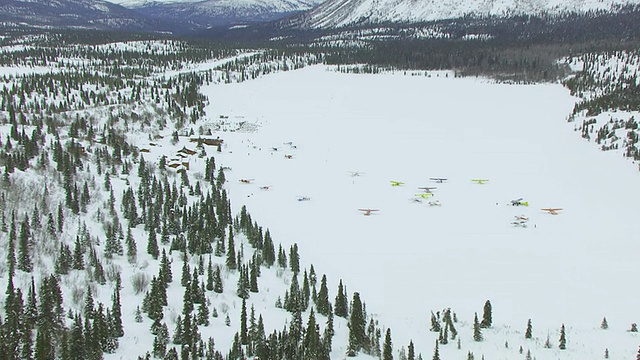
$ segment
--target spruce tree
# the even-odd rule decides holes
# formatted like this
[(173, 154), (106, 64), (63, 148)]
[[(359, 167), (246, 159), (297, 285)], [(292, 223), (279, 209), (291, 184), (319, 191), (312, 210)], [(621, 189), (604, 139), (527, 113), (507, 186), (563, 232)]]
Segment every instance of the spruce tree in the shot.
[(608, 323), (606, 317), (604, 317), (601, 323), (601, 324), (600, 328), (604, 330), (608, 329)]
[(295, 243), (290, 247), (289, 258), (289, 263), (291, 271), (295, 274), (298, 274), (300, 271), (300, 258), (298, 252), (298, 248), (297, 243)]
[(56, 227), (53, 215), (50, 211), (47, 217), (47, 234), (54, 239), (57, 237), (57, 227)]
[(223, 285), (220, 271), (221, 271), (219, 266), (216, 266), (213, 276), (214, 286), (213, 288), (214, 292), (218, 293), (222, 293), (223, 291)]
[(277, 262), (278, 262), (278, 266), (284, 269), (287, 267), (287, 258), (285, 253), (283, 249), (281, 243), (279, 246)]
[(209, 317), (209, 309), (206, 301), (204, 301), (199, 305), (198, 312), (198, 325), (209, 326), (210, 322)]
[(408, 349), (407, 360), (415, 360), (415, 352), (414, 345), (412, 340), (410, 340), (410, 342), (408, 346)]
[(229, 226), (229, 233), (228, 240), (227, 253), (226, 264), (229, 269), (234, 270), (237, 268), (237, 265), (235, 249), (234, 238), (233, 233), (232, 226)]
[(237, 285), (237, 289), (236, 293), (240, 298), (245, 299), (249, 298), (250, 294), (249, 293), (249, 281), (247, 272), (248, 272), (247, 268), (243, 266), (241, 266), (238, 280)]
[(69, 351), (72, 360), (83, 360), (87, 359), (86, 353), (86, 349), (84, 331), (82, 318), (77, 313), (74, 318), (74, 322), (72, 326), (69, 344)]
[(332, 340), (335, 333), (334, 328), (334, 318), (333, 311), (329, 303), (329, 311), (327, 317), (326, 325), (323, 334), (323, 340), (324, 346), (326, 353), (330, 353), (332, 349)]
[(34, 278), (32, 276), (31, 281), (31, 285), (28, 292), (27, 297), (27, 301), (25, 309), (24, 314), (25, 325), (31, 329), (33, 329), (38, 319), (38, 311)]
[(169, 286), (167, 285), (173, 281), (173, 277), (171, 269), (171, 263), (168, 258), (165, 249), (162, 250), (162, 255), (159, 273), (159, 277), (166, 288)]
[(29, 224), (29, 220), (26, 215), (25, 218), (21, 224), (20, 234), (18, 239), (19, 243), (18, 251), (17, 268), (23, 271), (28, 272), (32, 272), (33, 266), (31, 259), (30, 251), (31, 233)]
[(275, 253), (275, 248), (268, 228), (265, 232), (264, 237), (262, 252), (263, 261), (267, 267), (272, 267), (275, 262), (276, 258)]
[(532, 337), (532, 326), (531, 319), (528, 319), (527, 325), (525, 333), (525, 339), (531, 339)]
[(385, 336), (385, 340), (383, 345), (382, 354), (382, 360), (393, 360), (393, 354), (392, 343), (390, 327), (389, 329), (388, 327)]
[(310, 312), (306, 330), (304, 333), (304, 339), (302, 344), (302, 348), (304, 349), (305, 358), (312, 359), (320, 359), (322, 351), (322, 345), (319, 331), (319, 327), (316, 321), (314, 312), (312, 307)]
[(116, 284), (112, 298), (112, 306), (111, 310), (112, 318), (112, 323), (111, 328), (113, 337), (124, 337), (124, 331), (122, 321), (122, 314), (120, 298), (120, 289), (121, 287), (120, 280), (121, 282), (119, 274), (116, 279)]
[(212, 264), (210, 255), (209, 260), (207, 268), (207, 272), (206, 289), (210, 291), (214, 290), (214, 273)]
[(154, 259), (158, 259), (159, 255), (159, 249), (156, 235), (155, 231), (152, 227), (149, 231), (149, 235), (147, 249), (147, 253), (151, 255)]
[(15, 217), (11, 217), (13, 218), (10, 227), (8, 239), (7, 262), (9, 277), (13, 277), (15, 273), (16, 262), (15, 245), (17, 240), (16, 231)]
[(73, 259), (72, 268), (76, 270), (83, 270), (85, 265), (84, 264), (84, 250), (82, 244), (81, 244), (79, 236), (76, 236), (76, 238), (73, 255)]
[(338, 288), (338, 292), (336, 296), (335, 301), (334, 312), (335, 316), (346, 318), (348, 314), (348, 301), (343, 287), (342, 280), (340, 280)]
[[(24, 327), (22, 335), (22, 346), (20, 354), (20, 360), (33, 360), (33, 348), (32, 329), (28, 327)], [(46, 359), (44, 355), (40, 355), (39, 359)]]
[(361, 350), (368, 354), (370, 350), (370, 343), (365, 331), (366, 329), (366, 320), (361, 300), (358, 292), (353, 293), (353, 299), (351, 305), (351, 313), (349, 319), (349, 336), (348, 353), (351, 356), (355, 356)]
[(483, 340), (483, 337), (481, 331), (481, 327), (478, 320), (477, 314), (476, 312), (474, 316), (473, 333), (473, 339), (478, 342)]
[(326, 316), (329, 311), (330, 305), (328, 293), (327, 282), (326, 276), (324, 273), (321, 280), (320, 289), (318, 293), (316, 301), (316, 306), (318, 313)]
[(247, 316), (246, 299), (243, 298), (242, 303), (241, 314), (240, 325), (241, 323), (240, 330), (240, 340), (242, 345), (247, 345), (249, 341)]
[(439, 349), (438, 341), (436, 341), (434, 351), (433, 358), (431, 359), (436, 360), (440, 360)]
[(564, 350), (566, 349), (566, 340), (565, 327), (563, 323), (561, 326), (559, 342), (559, 349)]
[(131, 227), (128, 227), (125, 243), (127, 248), (127, 255), (129, 262), (133, 263), (136, 259), (137, 255), (137, 247), (131, 231)]
[(249, 288), (250, 292), (257, 293), (259, 292), (258, 284), (258, 280), (260, 265), (256, 263), (258, 262), (256, 261), (251, 261), (249, 265), (250, 270), (249, 279)]
[(59, 233), (63, 233), (62, 232), (64, 228), (64, 213), (63, 209), (62, 204), (59, 204), (58, 209), (58, 216), (57, 229)]
[(483, 312), (483, 318), (480, 324), (481, 328), (487, 328), (491, 327), (492, 323), (492, 308), (491, 304), (489, 300), (487, 300), (484, 305)]

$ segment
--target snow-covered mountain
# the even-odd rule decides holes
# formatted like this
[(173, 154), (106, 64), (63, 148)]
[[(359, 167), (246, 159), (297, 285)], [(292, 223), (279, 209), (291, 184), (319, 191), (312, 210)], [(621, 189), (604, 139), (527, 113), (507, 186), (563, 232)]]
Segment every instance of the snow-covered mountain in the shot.
[(541, 14), (582, 13), (593, 11), (615, 11), (627, 5), (637, 5), (639, 0), (478, 0), (329, 0), (316, 8), (299, 16), (289, 19), (288, 25), (304, 28), (312, 28), (316, 29), (342, 27), (359, 24), (391, 23), (410, 23), (458, 18), (466, 16), (497, 16), (501, 17), (526, 14), (531, 15)]
[(309, 10), (321, 3), (323, 0), (216, 0), (194, 1), (159, 1), (113, 0), (114, 3), (118, 3), (136, 10), (142, 15), (162, 22), (173, 21), (188, 21), (192, 28), (198, 28), (233, 25), (233, 24), (252, 23), (275, 20), (300, 12)]
[(116, 4), (99, 0), (30, 0), (26, 1), (14, 0), (0, 1), (0, 22), (7, 24), (14, 23), (33, 26), (39, 26), (72, 28), (132, 30), (148, 30), (154, 27), (152, 22), (141, 18), (133, 11)]

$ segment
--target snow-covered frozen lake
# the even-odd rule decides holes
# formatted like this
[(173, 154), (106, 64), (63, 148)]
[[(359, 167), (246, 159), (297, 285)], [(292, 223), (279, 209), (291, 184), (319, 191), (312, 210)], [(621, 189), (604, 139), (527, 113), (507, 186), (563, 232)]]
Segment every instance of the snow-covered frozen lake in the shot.
[[(286, 72), (239, 84), (212, 85), (203, 89), (212, 101), (206, 112), (211, 119), (228, 116), (228, 120), (259, 125), (256, 132), (222, 132), (226, 144), (221, 154), (215, 154), (217, 164), (233, 166), (227, 174), (229, 196), (237, 212), (244, 203), (254, 219), (286, 247), (298, 242), (304, 268), (313, 263), (319, 275), (328, 274), (330, 299), (334, 298), (340, 277), (350, 293), (359, 291), (369, 314), (377, 314), (383, 327), (391, 326), (396, 347), (406, 346), (411, 338), (423, 356), (430, 357), (437, 334), (429, 333), (430, 312), (452, 307), (461, 322), (472, 323), (474, 312), (481, 316), (484, 302), (489, 299), (493, 305), (494, 335), (491, 344), (470, 344), (485, 352), (503, 343), (500, 333), (524, 332), (529, 317), (534, 325), (534, 336), (543, 339), (550, 333), (552, 341), (557, 344), (557, 331), (563, 322), (569, 330), (569, 342), (581, 346), (580, 354), (601, 358), (605, 342), (616, 358), (634, 359), (639, 338), (625, 330), (640, 319), (638, 308), (640, 270), (638, 263), (640, 223), (637, 219), (640, 192), (635, 191), (640, 175), (630, 163), (583, 140), (566, 121), (575, 101), (561, 85), (501, 85), (482, 80), (388, 74), (380, 75), (348, 75), (330, 71), (323, 65)], [(411, 201), (421, 186), (436, 186), (435, 196), (441, 207)], [(596, 330), (605, 315), (615, 336), (595, 342)], [(511, 223), (516, 215), (529, 216), (528, 228), (514, 227)], [(522, 197), (531, 204), (527, 207), (508, 207), (509, 200)], [(563, 208), (556, 217), (539, 210), (546, 207)], [(363, 216), (358, 208), (373, 208), (381, 210), (371, 216)], [(429, 181), (430, 176), (448, 178), (442, 185)], [(392, 187), (390, 180), (403, 181), (404, 186)], [(297, 201), (297, 196), (309, 196), (311, 201)], [(483, 186), (471, 179), (489, 179)], [(239, 179), (256, 179), (250, 184), (242, 184)], [(472, 343), (469, 335), (464, 335), (463, 342)], [(363, 172), (354, 178), (351, 171)], [(452, 346), (443, 353), (456, 351)]]

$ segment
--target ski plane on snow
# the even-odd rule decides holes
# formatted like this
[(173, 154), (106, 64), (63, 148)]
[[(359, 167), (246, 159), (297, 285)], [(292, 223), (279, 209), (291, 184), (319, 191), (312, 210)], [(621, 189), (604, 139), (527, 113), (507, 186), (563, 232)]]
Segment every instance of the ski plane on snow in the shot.
[(266, 185), (264, 186), (263, 186), (258, 187), (262, 190), (268, 190), (272, 187), (270, 185)]
[(297, 200), (301, 202), (303, 201), (307, 201), (311, 200), (311, 198), (307, 196), (297, 196)]
[(404, 182), (391, 180), (391, 182), (390, 180), (391, 186), (400, 186), (404, 185)]
[(523, 198), (519, 198), (517, 199), (511, 200), (510, 203), (511, 206), (527, 206), (530, 204), (526, 201), (523, 201)]
[(557, 212), (564, 209), (561, 208), (544, 208), (540, 209), (543, 211), (547, 211), (549, 214), (554, 215), (558, 215), (559, 213)]
[(364, 175), (364, 172), (356, 171), (351, 171), (349, 172), (352, 177), (358, 177)]
[(428, 179), (430, 180), (438, 183), (442, 183), (448, 180), (447, 178), (440, 178), (436, 177), (432, 177)]
[(434, 194), (430, 192), (426, 193), (415, 194), (415, 196), (423, 199), (427, 199), (432, 196), (434, 196)]
[(374, 212), (380, 211), (377, 209), (371, 209), (367, 208), (365, 209), (358, 209), (358, 210), (363, 212), (363, 215), (368, 216), (369, 216)]
[(490, 181), (487, 179), (472, 179), (471, 181), (481, 185), (484, 184), (484, 183)]
[(287, 159), (292, 159), (293, 157), (293, 155), (287, 154), (283, 156)]
[(441, 206), (441, 204), (439, 200), (434, 200), (436, 201), (429, 201), (429, 206), (439, 206), (437, 207)]
[(515, 220), (518, 221), (525, 221), (525, 222), (529, 220), (529, 218), (523, 215), (517, 215), (516, 217), (515, 215)]
[(239, 181), (242, 183), (246, 184), (250, 184), (253, 180), (254, 182), (254, 179), (240, 179)]
[(437, 187), (418, 187), (418, 189), (422, 190), (426, 193), (432, 193), (432, 189), (433, 190), (437, 189)]
[(526, 228), (527, 226), (527, 221), (517, 220), (514, 221), (510, 223), (513, 225), (515, 226), (513, 227), (521, 227)]

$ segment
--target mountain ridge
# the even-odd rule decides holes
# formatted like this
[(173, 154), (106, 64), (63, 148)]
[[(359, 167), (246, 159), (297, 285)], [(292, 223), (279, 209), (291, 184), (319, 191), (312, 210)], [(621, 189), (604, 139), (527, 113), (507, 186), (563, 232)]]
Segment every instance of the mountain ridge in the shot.
[(435, 0), (330, 0), (317, 7), (300, 15), (289, 18), (282, 22), (282, 27), (288, 27), (306, 29), (327, 29), (353, 26), (392, 23), (415, 23), (469, 17), (487, 17), (491, 16), (504, 17), (523, 15), (533, 15), (577, 13), (586, 13), (592, 11), (616, 12), (626, 6), (637, 6), (640, 2), (636, 0), (613, 0), (599, 1), (577, 0), (564, 2), (556, 0), (475, 0), (468, 1), (454, 0), (435, 1)]
[(63, 0), (49, 1), (33, 0), (27, 1), (9, 0), (0, 3), (0, 22), (7, 24), (11, 23), (39, 27), (99, 29), (100, 30), (150, 31), (158, 29), (158, 24), (153, 21), (142, 18), (134, 11), (110, 2), (98, 0)]

